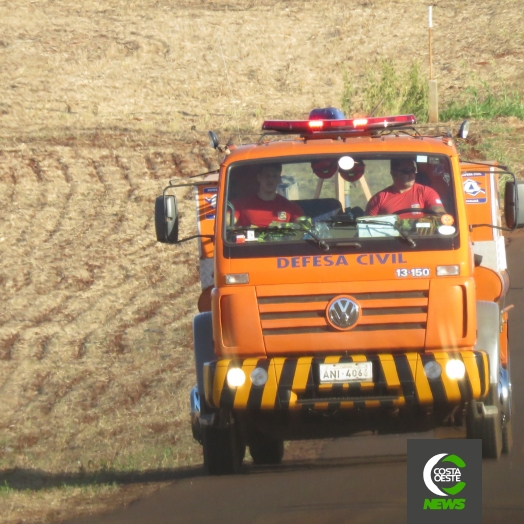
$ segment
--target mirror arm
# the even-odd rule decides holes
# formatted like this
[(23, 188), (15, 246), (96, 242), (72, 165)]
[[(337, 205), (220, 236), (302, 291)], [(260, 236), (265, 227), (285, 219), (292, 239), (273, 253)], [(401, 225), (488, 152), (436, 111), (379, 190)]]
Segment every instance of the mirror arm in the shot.
[(196, 238), (207, 238), (212, 240), (213, 242), (214, 240), (214, 235), (201, 235), (197, 234), (199, 235), (194, 235), (180, 240), (175, 243), (178, 244), (191, 240), (192, 240)]
[(505, 231), (510, 232), (515, 231), (516, 227), (512, 228), (508, 228), (499, 226), (497, 226), (490, 224), (473, 224), (469, 226), (471, 232), (473, 228), (484, 227), (489, 227), (494, 229), (498, 229), (502, 231)]

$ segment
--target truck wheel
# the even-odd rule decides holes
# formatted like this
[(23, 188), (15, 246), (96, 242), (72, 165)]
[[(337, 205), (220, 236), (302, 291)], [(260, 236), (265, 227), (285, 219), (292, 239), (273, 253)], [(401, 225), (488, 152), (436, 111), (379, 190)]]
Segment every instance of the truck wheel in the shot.
[(489, 458), (498, 459), (501, 454), (503, 445), (502, 430), (502, 423), (500, 411), (497, 415), (487, 418), (485, 418), (482, 424), (482, 452), (484, 458)]
[(232, 474), (240, 472), (245, 453), (245, 447), (234, 425), (223, 428), (214, 426), (203, 426), (202, 437), (204, 461), (204, 467), (209, 475), (221, 475)]
[(277, 464), (281, 463), (284, 453), (284, 447), (283, 440), (273, 439), (261, 433), (258, 433), (253, 436), (248, 447), (254, 463), (258, 465)]
[(497, 395), (490, 394), (488, 402), (486, 402), (486, 408), (497, 407), (497, 413), (486, 416), (479, 412), (477, 402), (473, 400), (469, 402), (467, 410), (466, 422), (467, 438), (472, 439), (482, 439), (482, 452), (483, 458), (492, 458), (497, 459), (500, 457), (503, 447), (503, 435), (502, 414), (500, 404), (497, 400)]
[(204, 403), (205, 396), (204, 383), (204, 363), (214, 360), (217, 358), (214, 352), (214, 347), (212, 325), (212, 312), (205, 312), (196, 315), (193, 320), (194, 353), (198, 390), (202, 403)]

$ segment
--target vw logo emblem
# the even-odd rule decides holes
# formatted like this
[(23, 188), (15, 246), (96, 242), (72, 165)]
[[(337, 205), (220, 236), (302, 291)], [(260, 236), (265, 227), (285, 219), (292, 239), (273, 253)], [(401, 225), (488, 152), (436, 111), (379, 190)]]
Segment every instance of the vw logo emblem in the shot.
[(347, 330), (354, 326), (358, 321), (360, 314), (360, 306), (355, 300), (347, 296), (338, 296), (329, 302), (326, 311), (326, 316), (329, 324), (336, 329), (341, 330)]

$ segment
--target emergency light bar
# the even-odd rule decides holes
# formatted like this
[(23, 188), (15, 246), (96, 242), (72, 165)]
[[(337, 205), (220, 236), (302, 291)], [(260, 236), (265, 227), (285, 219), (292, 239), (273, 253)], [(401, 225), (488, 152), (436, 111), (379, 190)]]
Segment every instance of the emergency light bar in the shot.
[(288, 121), (289, 120), (275, 120), (263, 121), (262, 129), (266, 131), (277, 131), (283, 133), (294, 133), (309, 134), (317, 132), (358, 131), (364, 131), (400, 127), (408, 125), (412, 125), (416, 123), (416, 119), (414, 115), (399, 115), (397, 116), (376, 117), (349, 119), (319, 119)]

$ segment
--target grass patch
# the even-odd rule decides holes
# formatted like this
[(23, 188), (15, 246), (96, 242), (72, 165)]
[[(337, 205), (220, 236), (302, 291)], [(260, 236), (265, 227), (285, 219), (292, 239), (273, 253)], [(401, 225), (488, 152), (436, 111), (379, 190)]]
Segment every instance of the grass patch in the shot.
[[(494, 160), (514, 171), (518, 176), (524, 170), (523, 135), (514, 125), (509, 123), (513, 117), (524, 121), (524, 101), (519, 91), (510, 91), (504, 85), (498, 92), (485, 82), (481, 82), (480, 87), (469, 86), (454, 100), (444, 105), (439, 115), (442, 122), (469, 118), (479, 120), (479, 130), (465, 142), (457, 142), (462, 158)], [(384, 60), (377, 63), (366, 73), (357, 78), (352, 78), (345, 72), (343, 79), (342, 107), (347, 116), (369, 116), (378, 105), (375, 115), (392, 114), (415, 114), (419, 123), (428, 122), (428, 84), (426, 79), (421, 77), (419, 65), (414, 61), (403, 73), (393, 61)], [(502, 175), (500, 181), (501, 193), (506, 182), (512, 176)], [(508, 118), (508, 123), (494, 122), (497, 118)]]
[(72, 485), (64, 483), (61, 487), (50, 488), (46, 491), (51, 491), (52, 489), (59, 490), (65, 495), (69, 494), (73, 495), (78, 494), (84, 494), (90, 496), (95, 496), (109, 493), (117, 491), (120, 487), (116, 480), (112, 482), (103, 482), (95, 484), (84, 484), (80, 482)]
[(12, 494), (13, 490), (9, 485), (7, 481), (5, 480), (3, 484), (0, 485), (0, 496), (8, 496), (11, 492)]
[(524, 121), (524, 102), (521, 95), (518, 91), (510, 91), (504, 86), (500, 93), (494, 93), (491, 87), (484, 80), (479, 87), (470, 86), (464, 90), (464, 94), (457, 100), (452, 101), (446, 108), (441, 111), (439, 117), (444, 121), (468, 118), (483, 119), (491, 119), (499, 117), (516, 117)]
[(477, 144), (477, 148), (483, 155), (486, 159), (495, 160), (506, 166), (510, 166), (519, 161), (519, 154), (511, 148), (512, 139), (512, 134), (501, 126), (501, 128), (492, 131), (492, 135), (485, 138)]
[(358, 80), (354, 81), (345, 72), (343, 80), (342, 108), (347, 115), (360, 115), (369, 116), (373, 111), (375, 116), (381, 115), (410, 114), (415, 114), (419, 122), (426, 122), (428, 118), (428, 85), (426, 80), (421, 76), (420, 67), (417, 62), (412, 62), (407, 71), (401, 72), (393, 61), (381, 60)]
[[(460, 145), (460, 153), (463, 158), (494, 160), (505, 166), (516, 175), (520, 180), (524, 171), (524, 138), (523, 134), (507, 123), (498, 123), (486, 122), (483, 126), (468, 139), (466, 143)], [(511, 175), (504, 174), (500, 176), (499, 183), (502, 197), (503, 196), (505, 183), (512, 178)]]
[(180, 465), (178, 454), (172, 447), (162, 447), (151, 447), (145, 448), (135, 453), (116, 458), (113, 463), (105, 465), (106, 469), (114, 470), (124, 472), (152, 470), (160, 470), (168, 468), (174, 468)]
[[(375, 110), (374, 115), (415, 114), (419, 123), (428, 122), (428, 81), (421, 75), (419, 63), (413, 62), (403, 73), (393, 61), (384, 60), (379, 62), (366, 73), (357, 79), (350, 77), (346, 71), (343, 76), (343, 90), (341, 100), (342, 108), (347, 115), (360, 116), (368, 116)], [(444, 104), (439, 114), (440, 121), (448, 121), (468, 118), (479, 119), (494, 119), (500, 117), (514, 117), (524, 120), (524, 100), (520, 92), (503, 87), (498, 93), (486, 82), (482, 81), (480, 86), (469, 86), (456, 99)]]
[(115, 483), (88, 485), (67, 485), (51, 487), (38, 490), (25, 489), (21, 490), (10, 487), (5, 481), (4, 486), (0, 486), (0, 512), (2, 523), (15, 524), (21, 522), (60, 522), (66, 519), (72, 519), (84, 514), (90, 513), (94, 509), (102, 507), (107, 511), (129, 503), (142, 495), (151, 493), (157, 487), (140, 484), (135, 486), (121, 486)]

